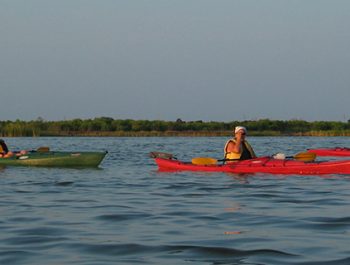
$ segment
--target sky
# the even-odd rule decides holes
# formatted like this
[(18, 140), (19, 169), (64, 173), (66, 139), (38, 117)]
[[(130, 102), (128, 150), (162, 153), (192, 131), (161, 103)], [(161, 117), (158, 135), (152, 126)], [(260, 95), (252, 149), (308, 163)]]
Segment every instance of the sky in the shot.
[(2, 97), (0, 108), (0, 120), (35, 120), (39, 117), (48, 120), (86, 119), (104, 116), (119, 119), (176, 120), (230, 121), (266, 119), (288, 120), (295, 119), (311, 121), (319, 120), (346, 121), (350, 120), (350, 1), (346, 0), (0, 0), (0, 90)]

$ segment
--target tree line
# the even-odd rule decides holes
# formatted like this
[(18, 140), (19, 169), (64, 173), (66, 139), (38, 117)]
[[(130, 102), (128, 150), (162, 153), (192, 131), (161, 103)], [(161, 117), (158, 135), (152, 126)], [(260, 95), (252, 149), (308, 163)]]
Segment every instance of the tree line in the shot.
[(265, 135), (269, 136), (290, 135), (332, 136), (350, 136), (350, 120), (346, 122), (334, 121), (312, 121), (312, 122), (301, 120), (272, 120), (268, 119), (237, 121), (224, 122), (208, 121), (208, 122), (200, 120), (196, 121), (185, 121), (178, 119), (175, 121), (151, 120), (115, 119), (108, 117), (100, 117), (92, 119), (77, 119), (57, 121), (46, 121), (41, 118), (30, 121), (23, 121), (19, 120), (13, 121), (0, 121), (0, 133), (1, 137), (34, 136), (165, 136), (169, 135), (218, 136), (230, 135), (234, 126), (241, 125), (247, 127), (250, 135)]

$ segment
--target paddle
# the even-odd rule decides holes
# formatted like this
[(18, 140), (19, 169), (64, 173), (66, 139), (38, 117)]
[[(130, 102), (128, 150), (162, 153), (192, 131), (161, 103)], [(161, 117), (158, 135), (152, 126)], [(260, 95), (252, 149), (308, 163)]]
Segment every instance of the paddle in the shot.
[(293, 158), (297, 160), (299, 160), (305, 162), (311, 162), (315, 160), (316, 158), (316, 154), (311, 152), (302, 152), (300, 153), (299, 153), (294, 156), (290, 157), (285, 157), (288, 158)]
[[(284, 154), (280, 154), (280, 156), (277, 156), (276, 159), (284, 159), (289, 158), (299, 160), (305, 162), (310, 162), (315, 160), (316, 156), (316, 154), (314, 153), (306, 152), (302, 152), (292, 156), (285, 156)], [(221, 159), (219, 160), (214, 158), (204, 157), (196, 157), (198, 158), (194, 158), (191, 160), (192, 164), (199, 165), (214, 165), (221, 161), (235, 161), (231, 159)]]
[(218, 163), (216, 162), (222, 161), (224, 160), (218, 160), (213, 158), (205, 157), (196, 157), (198, 158), (194, 158), (191, 160), (192, 164), (199, 165), (214, 165)]

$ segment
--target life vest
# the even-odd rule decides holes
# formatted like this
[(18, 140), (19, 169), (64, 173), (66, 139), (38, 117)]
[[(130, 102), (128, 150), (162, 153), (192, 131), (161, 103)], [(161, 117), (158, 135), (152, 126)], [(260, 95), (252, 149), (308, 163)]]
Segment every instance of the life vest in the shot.
[(232, 152), (227, 152), (227, 148), (229, 143), (231, 142), (236, 143), (236, 139), (233, 138), (233, 139), (228, 140), (224, 148), (224, 157), (225, 159), (240, 160), (255, 158), (256, 158), (256, 156), (251, 146), (247, 141), (243, 141), (242, 143), (242, 147), (240, 153)]

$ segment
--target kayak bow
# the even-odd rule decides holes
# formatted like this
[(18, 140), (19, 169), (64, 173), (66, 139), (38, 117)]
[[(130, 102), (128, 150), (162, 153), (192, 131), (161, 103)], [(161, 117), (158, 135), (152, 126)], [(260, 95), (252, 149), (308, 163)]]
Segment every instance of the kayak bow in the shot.
[(309, 149), (306, 151), (314, 153), (319, 156), (350, 156), (350, 148), (342, 147), (336, 147), (334, 148), (325, 148), (313, 149)]

